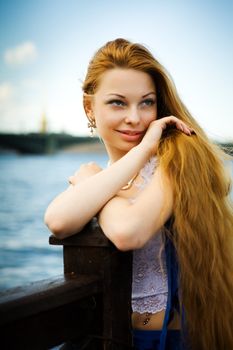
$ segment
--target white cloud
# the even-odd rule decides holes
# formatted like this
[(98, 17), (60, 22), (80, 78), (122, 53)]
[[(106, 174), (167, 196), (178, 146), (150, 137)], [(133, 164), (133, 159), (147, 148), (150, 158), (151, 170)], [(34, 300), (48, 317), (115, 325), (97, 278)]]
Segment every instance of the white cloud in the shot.
[(10, 83), (6, 82), (1, 84), (0, 85), (0, 103), (3, 104), (8, 101), (10, 101), (8, 100), (12, 97), (13, 91), (13, 87)]
[(25, 42), (13, 48), (8, 49), (5, 51), (4, 58), (6, 63), (10, 65), (20, 65), (34, 61), (37, 57), (37, 49), (34, 43), (32, 42)]

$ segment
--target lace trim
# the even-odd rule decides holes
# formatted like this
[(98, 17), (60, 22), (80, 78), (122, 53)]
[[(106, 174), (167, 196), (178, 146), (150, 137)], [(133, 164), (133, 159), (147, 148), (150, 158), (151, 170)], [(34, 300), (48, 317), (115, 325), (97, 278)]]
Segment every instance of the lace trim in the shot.
[(164, 294), (159, 294), (147, 297), (138, 298), (136, 299), (132, 299), (132, 308), (133, 312), (144, 313), (146, 312), (151, 313), (156, 313), (158, 312), (166, 309), (167, 301), (167, 297), (168, 293), (162, 293)]
[(155, 168), (156, 168), (158, 164), (158, 160), (156, 156), (152, 156), (140, 171), (139, 174), (142, 179), (142, 181), (139, 180), (139, 181), (134, 182), (134, 186), (138, 189), (138, 192), (133, 196), (128, 199), (131, 204), (134, 204), (139, 193), (140, 192), (142, 191), (151, 180), (153, 173), (154, 175)]
[(140, 171), (140, 173), (139, 173), (143, 180), (141, 183), (135, 183), (135, 186), (139, 188), (140, 190), (144, 189), (146, 185), (150, 182), (153, 174), (154, 174), (155, 168), (156, 168), (158, 164), (158, 160), (157, 157), (153, 156), (148, 161)]

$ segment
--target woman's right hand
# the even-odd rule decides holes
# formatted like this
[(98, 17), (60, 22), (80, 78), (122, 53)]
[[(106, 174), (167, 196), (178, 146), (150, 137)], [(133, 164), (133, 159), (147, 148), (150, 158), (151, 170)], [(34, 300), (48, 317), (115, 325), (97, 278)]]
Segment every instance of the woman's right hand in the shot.
[(78, 183), (79, 183), (87, 178), (96, 174), (103, 170), (99, 165), (94, 162), (90, 162), (86, 164), (82, 164), (79, 169), (79, 170), (76, 171), (74, 175), (70, 176), (68, 180), (71, 185), (75, 185)]
[(178, 118), (174, 116), (167, 116), (169, 117), (164, 117), (160, 119), (152, 121), (149, 126), (141, 142), (141, 145), (143, 145), (149, 148), (153, 153), (157, 151), (157, 147), (160, 139), (164, 130), (169, 126), (174, 125), (176, 128), (184, 133), (189, 136), (193, 133), (193, 129), (189, 127), (182, 121)]

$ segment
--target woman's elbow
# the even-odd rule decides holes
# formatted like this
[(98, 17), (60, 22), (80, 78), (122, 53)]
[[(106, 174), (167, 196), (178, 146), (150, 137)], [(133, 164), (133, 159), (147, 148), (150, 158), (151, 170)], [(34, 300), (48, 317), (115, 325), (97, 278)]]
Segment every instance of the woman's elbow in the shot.
[(59, 221), (60, 220), (55, 220), (50, 217), (48, 213), (45, 213), (44, 220), (45, 225), (46, 225), (53, 235), (54, 234), (57, 238), (61, 239), (64, 238), (64, 231), (63, 227)]
[(48, 211), (47, 210), (44, 216), (44, 222), (53, 235), (54, 235), (59, 239), (63, 239), (73, 234), (67, 230), (66, 223), (60, 218), (55, 217)]
[(116, 239), (115, 239), (113, 243), (117, 249), (123, 252), (124, 252), (128, 251), (133, 250), (135, 249), (133, 245), (128, 242), (125, 242), (127, 241), (120, 239), (122, 238), (118, 238)]
[(130, 230), (129, 231), (125, 225), (122, 229), (121, 229), (119, 225), (118, 224), (116, 228), (111, 228), (111, 230), (110, 234), (106, 234), (108, 237), (116, 247), (119, 250), (125, 252), (123, 251), (128, 251), (137, 249), (141, 247), (140, 245), (141, 245), (140, 241), (138, 238), (137, 234), (136, 234)]

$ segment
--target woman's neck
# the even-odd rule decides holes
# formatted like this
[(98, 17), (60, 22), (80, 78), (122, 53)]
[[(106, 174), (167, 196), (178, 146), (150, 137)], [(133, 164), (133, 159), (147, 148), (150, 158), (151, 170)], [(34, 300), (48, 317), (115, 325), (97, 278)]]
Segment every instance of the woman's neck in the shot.
[(109, 147), (106, 147), (106, 149), (109, 159), (109, 164), (112, 164), (117, 161), (129, 152), (119, 150), (109, 149)]

